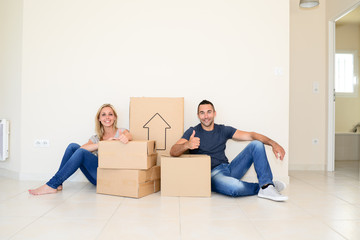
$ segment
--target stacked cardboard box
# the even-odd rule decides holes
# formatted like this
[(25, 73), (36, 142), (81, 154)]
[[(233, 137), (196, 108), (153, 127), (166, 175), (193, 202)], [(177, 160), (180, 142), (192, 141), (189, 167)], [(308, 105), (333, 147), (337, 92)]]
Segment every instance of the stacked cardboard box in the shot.
[(211, 161), (210, 156), (193, 154), (193, 155), (188, 154), (184, 154), (179, 157), (172, 157), (168, 155), (161, 155), (161, 196), (177, 196), (200, 197), (211, 197)]
[(157, 165), (161, 165), (161, 192), (162, 196), (193, 196), (208, 197), (211, 195), (210, 166), (210, 157), (206, 156), (192, 155), (184, 155), (178, 158), (173, 158), (169, 156), (170, 148), (182, 137), (184, 130), (184, 98), (166, 98), (132, 97), (130, 100), (130, 132), (135, 140), (156, 140), (156, 149), (158, 153)]
[(129, 169), (148, 169), (155, 165), (156, 165), (156, 161), (157, 155), (155, 141), (134, 140), (124, 144), (119, 141), (101, 141), (99, 145), (99, 168)]
[(131, 141), (126, 144), (124, 144), (118, 141), (100, 141), (98, 151), (99, 159), (99, 163), (97, 179), (97, 193), (139, 198), (150, 194), (160, 190), (160, 166), (155, 166), (157, 157), (155, 141), (151, 140), (152, 141)]
[(158, 165), (160, 165), (160, 154), (168, 154), (172, 146), (182, 137), (184, 130), (184, 98), (164, 98), (142, 97), (130, 97), (130, 131), (134, 140), (156, 140), (156, 149), (158, 153)]

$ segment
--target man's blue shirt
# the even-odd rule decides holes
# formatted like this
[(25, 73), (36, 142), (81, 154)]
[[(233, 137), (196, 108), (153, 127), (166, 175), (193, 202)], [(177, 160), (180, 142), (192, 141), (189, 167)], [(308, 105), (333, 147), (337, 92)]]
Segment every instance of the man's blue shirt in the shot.
[(196, 125), (198, 126), (191, 127), (184, 133), (182, 138), (189, 140), (189, 139), (195, 129), (195, 137), (200, 137), (200, 145), (198, 149), (190, 150), (190, 154), (205, 154), (211, 156), (211, 169), (212, 169), (220, 164), (225, 163), (229, 163), (227, 158), (225, 154), (226, 144), (227, 140), (232, 138), (237, 129), (229, 126), (214, 124), (214, 129), (211, 131), (207, 131), (202, 128), (201, 124)]

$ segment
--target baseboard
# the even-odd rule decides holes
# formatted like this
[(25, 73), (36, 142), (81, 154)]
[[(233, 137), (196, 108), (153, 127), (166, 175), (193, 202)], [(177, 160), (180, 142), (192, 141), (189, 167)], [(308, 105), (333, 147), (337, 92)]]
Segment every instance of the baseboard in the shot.
[(289, 164), (289, 170), (292, 171), (326, 171), (326, 166), (323, 164)]
[(5, 177), (7, 178), (19, 180), (19, 173), (17, 172), (6, 169), (0, 168), (0, 175), (1, 177)]

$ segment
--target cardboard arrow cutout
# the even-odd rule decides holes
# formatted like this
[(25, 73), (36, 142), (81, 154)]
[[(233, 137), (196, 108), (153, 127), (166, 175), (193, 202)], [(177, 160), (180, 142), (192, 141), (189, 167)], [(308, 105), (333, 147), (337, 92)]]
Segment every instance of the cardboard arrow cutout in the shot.
[(162, 116), (158, 113), (157, 113), (142, 127), (148, 129), (148, 140), (155, 140), (156, 142), (156, 149), (159, 150), (166, 150), (166, 131), (167, 129), (171, 129), (171, 127)]

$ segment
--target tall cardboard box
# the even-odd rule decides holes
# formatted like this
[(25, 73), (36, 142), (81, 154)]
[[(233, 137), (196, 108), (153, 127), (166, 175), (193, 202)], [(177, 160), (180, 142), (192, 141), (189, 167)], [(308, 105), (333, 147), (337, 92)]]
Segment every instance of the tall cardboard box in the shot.
[(161, 196), (177, 196), (200, 197), (211, 197), (211, 161), (210, 156), (205, 155), (189, 154), (184, 154), (179, 157), (172, 157), (168, 155), (161, 155)]
[(157, 157), (155, 141), (152, 140), (148, 141), (143, 140), (141, 141), (131, 141), (125, 144), (119, 141), (100, 141), (98, 150), (99, 162), (99, 168), (120, 169), (148, 169), (155, 165), (156, 165)]
[(160, 166), (155, 166), (151, 168), (146, 170), (137, 170), (115, 169), (108, 169), (98, 168), (97, 177), (97, 193), (113, 195), (129, 197), (138, 198), (151, 194), (160, 190)]
[(160, 156), (162, 154), (168, 154), (173, 144), (174, 144), (182, 137), (184, 130), (184, 98), (160, 98), (138, 97), (130, 97), (130, 131), (134, 140), (156, 140), (156, 149)]

